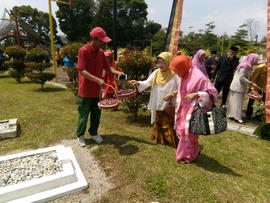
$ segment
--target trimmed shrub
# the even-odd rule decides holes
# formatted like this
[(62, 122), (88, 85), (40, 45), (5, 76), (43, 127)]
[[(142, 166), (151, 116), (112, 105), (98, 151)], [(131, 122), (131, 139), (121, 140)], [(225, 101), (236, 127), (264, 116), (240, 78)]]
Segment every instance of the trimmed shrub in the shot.
[(53, 79), (54, 77), (55, 79), (55, 74), (51, 73), (39, 73), (33, 72), (29, 72), (25, 74), (27, 75), (26, 76), (32, 81), (36, 83), (42, 84), (41, 85), (41, 89), (44, 90), (44, 85), (46, 81), (49, 81)]
[(9, 68), (9, 75), (14, 78), (15, 78), (17, 82), (21, 82), (21, 78), (23, 78), (25, 73), (25, 66), (23, 62), (26, 54), (26, 50), (19, 46), (15, 45), (16, 46), (12, 46), (6, 47), (4, 51), (8, 56), (10, 60), (4, 62), (4, 63), (8, 70)]
[(23, 61), (16, 60), (12, 61), (8, 60), (10, 61), (4, 61), (5, 67), (7, 67), (8, 70), (9, 68), (9, 75), (12, 77), (16, 79), (16, 81), (20, 83), (21, 81), (21, 77), (22, 79), (25, 75), (25, 66)]
[(28, 72), (36, 71), (40, 73), (43, 72), (43, 71), (51, 66), (51, 63), (39, 62), (41, 63), (33, 62), (25, 62), (25, 65), (27, 69), (27, 73)]
[(39, 62), (43, 62), (48, 56), (48, 54), (44, 49), (40, 48), (34, 48), (32, 49), (28, 52), (26, 56), (29, 61)]
[(32, 60), (25, 63), (26, 68), (28, 71), (26, 75), (31, 81), (41, 84), (41, 89), (44, 90), (44, 85), (46, 81), (49, 81), (55, 78), (55, 74), (51, 73), (44, 73), (43, 71), (51, 66), (51, 64), (50, 63), (46, 63), (45, 60), (46, 59), (48, 55), (46, 51), (44, 49), (40, 48), (33, 48), (28, 52), (27, 57), (28, 60)]
[(15, 45), (16, 46), (10, 46), (5, 48), (4, 52), (7, 54), (10, 59), (12, 59), (12, 58), (16, 60), (24, 60), (24, 58), (27, 52), (26, 51), (26, 50), (19, 46)]

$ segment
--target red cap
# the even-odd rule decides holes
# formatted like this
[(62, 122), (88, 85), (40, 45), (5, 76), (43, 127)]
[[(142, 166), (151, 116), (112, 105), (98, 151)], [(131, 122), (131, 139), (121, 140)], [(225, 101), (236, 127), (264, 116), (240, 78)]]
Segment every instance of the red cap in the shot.
[(104, 42), (105, 43), (107, 43), (111, 41), (112, 40), (108, 37), (107, 36), (105, 31), (100, 27), (96, 27), (92, 29), (90, 33), (90, 37), (93, 38), (97, 38)]

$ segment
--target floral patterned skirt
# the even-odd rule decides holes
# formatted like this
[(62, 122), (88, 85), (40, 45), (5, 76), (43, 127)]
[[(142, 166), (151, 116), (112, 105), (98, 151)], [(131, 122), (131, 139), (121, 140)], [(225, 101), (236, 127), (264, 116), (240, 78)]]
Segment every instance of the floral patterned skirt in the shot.
[(156, 120), (153, 127), (153, 132), (151, 138), (153, 140), (158, 144), (160, 144), (167, 145), (172, 147), (177, 148), (178, 142), (178, 138), (174, 129), (174, 120), (165, 113), (162, 111), (157, 111), (156, 114)]

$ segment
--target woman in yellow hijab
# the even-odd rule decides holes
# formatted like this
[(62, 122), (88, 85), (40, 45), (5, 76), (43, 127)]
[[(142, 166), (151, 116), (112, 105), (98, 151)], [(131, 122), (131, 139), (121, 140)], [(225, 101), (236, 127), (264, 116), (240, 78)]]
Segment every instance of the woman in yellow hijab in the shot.
[(172, 112), (172, 115), (168, 114), (166, 110), (169, 103), (175, 105), (175, 100), (173, 99), (170, 101), (165, 101), (164, 97), (172, 92), (177, 92), (178, 82), (179, 79), (177, 75), (168, 68), (172, 59), (172, 55), (168, 52), (163, 52), (157, 56), (157, 60), (156, 64), (157, 68), (155, 71), (151, 73), (147, 80), (143, 81), (139, 81), (131, 80), (130, 83), (137, 86), (138, 91), (141, 92), (151, 87), (151, 91), (149, 103), (148, 107), (151, 111), (151, 123), (154, 124), (153, 128), (153, 132), (151, 137), (156, 143), (168, 145), (176, 148), (178, 143), (178, 139), (175, 133), (174, 128), (174, 112)]
[(162, 52), (162, 53), (158, 55), (157, 60), (156, 66), (159, 68), (156, 70), (156, 74), (153, 80), (152, 86), (154, 86), (156, 84), (164, 84), (168, 82), (173, 76), (174, 73), (168, 68), (172, 59), (172, 55), (168, 52)]

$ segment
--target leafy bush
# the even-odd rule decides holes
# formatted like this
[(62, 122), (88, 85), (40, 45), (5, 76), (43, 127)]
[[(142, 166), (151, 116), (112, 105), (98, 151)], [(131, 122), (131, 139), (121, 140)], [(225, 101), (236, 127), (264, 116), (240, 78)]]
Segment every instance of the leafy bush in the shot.
[(23, 60), (25, 55), (26, 55), (27, 51), (26, 53), (26, 50), (19, 46), (15, 45), (16, 46), (10, 46), (5, 48), (4, 52), (10, 57), (8, 58), (15, 58), (16, 60), (20, 59)]
[(256, 129), (254, 132), (254, 134), (261, 138), (262, 139), (270, 140), (270, 124), (263, 124), (257, 128)]
[(41, 84), (41, 88), (42, 90), (44, 89), (44, 85), (46, 81), (51, 81), (54, 77), (55, 79), (55, 74), (51, 73), (40, 73), (32, 72), (28, 72), (27, 74), (26, 72), (26, 76), (32, 81), (36, 83), (37, 83)]
[(17, 60), (11, 61), (9, 60), (4, 62), (5, 66), (9, 69), (9, 75), (14, 78), (15, 78), (17, 82), (21, 82), (21, 78), (23, 78), (25, 73), (25, 66), (23, 61), (19, 61)]
[(118, 66), (127, 74), (129, 79), (133, 79), (137, 80), (139, 79), (146, 78), (150, 69), (151, 69), (152, 65), (152, 61), (151, 56), (150, 57), (147, 53), (140, 51), (125, 51), (122, 56), (118, 63)]
[(270, 140), (270, 124), (265, 124), (266, 113), (265, 112), (265, 103), (263, 102), (258, 102), (256, 101), (253, 106), (255, 111), (255, 115), (258, 119), (262, 121), (262, 123), (259, 127), (258, 126), (254, 132), (254, 134), (263, 139), (265, 139)]
[[(127, 74), (129, 79), (142, 80), (146, 79), (150, 70), (152, 66), (152, 61), (151, 56), (144, 52), (138, 51), (125, 51), (118, 64), (121, 69)], [(140, 109), (146, 109), (149, 98), (149, 92), (144, 92), (142, 93), (137, 95), (137, 97), (133, 98), (125, 99), (123, 103), (123, 104), (127, 106), (130, 112), (132, 113), (135, 120), (137, 119), (137, 114)], [(126, 83), (122, 84), (122, 88), (128, 88), (130, 87), (126, 87)], [(121, 83), (119, 86), (121, 87)]]
[(66, 55), (73, 63), (77, 63), (78, 56), (78, 52), (81, 47), (84, 45), (80, 43), (73, 43), (68, 45), (67, 45), (62, 48), (60, 52), (61, 57), (64, 58)]
[(40, 48), (34, 48), (30, 50), (27, 54), (27, 56), (26, 54), (28, 60), (38, 62), (43, 62), (48, 56), (48, 54), (44, 49)]
[(255, 101), (253, 105), (255, 114), (256, 117), (262, 119), (260, 120), (265, 121), (266, 114), (265, 113), (265, 106), (264, 102), (259, 102)]

